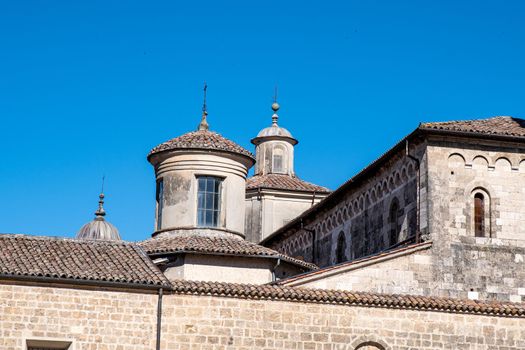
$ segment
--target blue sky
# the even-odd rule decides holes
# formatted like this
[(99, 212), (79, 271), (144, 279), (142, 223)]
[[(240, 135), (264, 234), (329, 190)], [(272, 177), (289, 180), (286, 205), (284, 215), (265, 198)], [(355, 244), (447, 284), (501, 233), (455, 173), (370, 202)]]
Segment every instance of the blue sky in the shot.
[(303, 179), (334, 189), (424, 121), (483, 118), (499, 114), (525, 118), (525, 34), (523, 1), (208, 1), (102, 1), (3, 1), (0, 5), (0, 147), (2, 156), (0, 171), (0, 232), (64, 236), (73, 236), (82, 225), (91, 220), (96, 209), (102, 174), (106, 174), (106, 207), (108, 220), (117, 226), (126, 240), (145, 240), (154, 229), (154, 172), (145, 157), (153, 146), (194, 129), (200, 120), (203, 80), (208, 82), (209, 123), (212, 129), (253, 151), (249, 140), (271, 123), (271, 105), (274, 86), (279, 85), (280, 124), (289, 129), (300, 142), (296, 149), (296, 172)]

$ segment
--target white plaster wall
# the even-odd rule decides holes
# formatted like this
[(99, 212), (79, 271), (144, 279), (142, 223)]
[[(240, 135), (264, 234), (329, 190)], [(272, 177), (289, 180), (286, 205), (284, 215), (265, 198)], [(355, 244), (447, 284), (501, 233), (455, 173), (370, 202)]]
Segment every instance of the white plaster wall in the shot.
[(221, 214), (219, 222), (219, 228), (229, 230), (243, 234), (244, 230), (245, 210), (245, 181), (248, 169), (246, 162), (243, 158), (234, 155), (208, 152), (172, 152), (156, 166), (156, 178), (164, 178), (164, 202), (162, 216), (161, 230), (180, 227), (197, 227), (197, 176), (204, 175), (215, 176), (223, 178), (221, 193)]
[(256, 147), (256, 157), (257, 159), (255, 167), (255, 175), (263, 175), (271, 173), (275, 173), (272, 170), (272, 159), (273, 149), (276, 147), (281, 147), (284, 151), (284, 157), (283, 162), (284, 168), (282, 173), (290, 175), (294, 175), (294, 146), (290, 143), (285, 141), (275, 140), (271, 140), (263, 142)]
[[(252, 191), (246, 194), (246, 221), (247, 225), (246, 230), (246, 236), (248, 240), (258, 243), (284, 225), (297, 217), (312, 206), (313, 193), (300, 193), (292, 191), (263, 189), (260, 193)], [(316, 194), (313, 204), (315, 204), (321, 201), (328, 194)]]
[(240, 257), (209, 255), (187, 254), (184, 259), (184, 264), (180, 266), (167, 268), (164, 272), (168, 279), (172, 280), (179, 279), (202, 281), (212, 281), (238, 283), (263, 284), (272, 281), (272, 274), (271, 270), (275, 264), (275, 261), (268, 259), (248, 258)]

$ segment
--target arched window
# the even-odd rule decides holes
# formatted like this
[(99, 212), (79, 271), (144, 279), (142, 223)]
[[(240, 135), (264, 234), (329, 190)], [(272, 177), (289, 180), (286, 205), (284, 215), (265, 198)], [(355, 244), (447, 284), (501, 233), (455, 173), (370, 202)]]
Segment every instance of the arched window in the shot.
[(275, 173), (285, 173), (284, 155), (284, 151), (281, 147), (277, 147), (273, 149), (272, 160), (272, 172)]
[(358, 350), (382, 350), (386, 349), (380, 344), (372, 341), (368, 341), (358, 345), (355, 349)]
[(485, 237), (485, 196), (479, 192), (474, 195), (474, 229), (476, 237)]
[(389, 214), (390, 231), (389, 240), (389, 245), (392, 246), (398, 243), (399, 241), (399, 227), (398, 222), (399, 204), (397, 198), (394, 198), (391, 204)]
[(336, 263), (341, 263), (347, 260), (346, 257), (345, 250), (346, 252), (346, 239), (343, 231), (342, 230), (339, 234), (337, 243), (336, 252)]

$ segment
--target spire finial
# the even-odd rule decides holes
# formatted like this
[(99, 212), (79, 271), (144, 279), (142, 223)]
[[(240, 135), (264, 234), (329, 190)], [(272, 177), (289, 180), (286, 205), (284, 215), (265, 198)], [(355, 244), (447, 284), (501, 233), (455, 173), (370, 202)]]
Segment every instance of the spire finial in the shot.
[(272, 123), (273, 125), (277, 125), (278, 118), (277, 111), (279, 110), (280, 106), (277, 102), (277, 93), (278, 89), (276, 84), (274, 92), (274, 101), (271, 107), (274, 112), (274, 113), (272, 116)]
[(207, 116), (208, 114), (207, 109), (206, 96), (207, 90), (207, 86), (206, 82), (204, 82), (203, 95), (203, 99), (202, 116), (201, 121), (198, 127), (199, 132), (200, 131), (205, 131), (209, 130), (209, 126), (207, 122)]
[(99, 205), (97, 211), (95, 212), (96, 220), (104, 220), (104, 215), (105, 217), (106, 213), (103, 207), (104, 201), (104, 193), (103, 195), (104, 186), (105, 176), (103, 176), (102, 181), (102, 185), (101, 192), (99, 196)]

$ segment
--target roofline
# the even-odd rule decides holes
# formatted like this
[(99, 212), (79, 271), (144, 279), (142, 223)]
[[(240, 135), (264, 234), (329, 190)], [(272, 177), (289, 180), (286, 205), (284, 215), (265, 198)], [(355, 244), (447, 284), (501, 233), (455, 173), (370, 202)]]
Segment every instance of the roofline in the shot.
[(155, 165), (151, 161), (151, 157), (155, 155), (164, 154), (168, 152), (185, 151), (187, 150), (192, 151), (203, 151), (206, 153), (222, 153), (231, 154), (243, 157), (252, 161), (252, 165), (247, 168), (251, 168), (255, 164), (256, 160), (255, 156), (250, 152), (245, 150), (251, 154), (249, 156), (243, 153), (225, 150), (217, 149), (204, 148), (194, 147), (178, 147), (180, 148), (175, 148), (162, 150), (148, 153), (147, 159), (150, 164)]
[(147, 254), (152, 258), (169, 254), (169, 255), (186, 254), (196, 254), (209, 255), (228, 256), (232, 256), (250, 258), (262, 258), (279, 259), (288, 263), (310, 269), (312, 271), (313, 271), (319, 268), (315, 264), (306, 262), (301, 262), (301, 260), (295, 259), (287, 256), (283, 254), (282, 256), (276, 255), (246, 254), (242, 254), (222, 252), (196, 251), (198, 250), (178, 250), (176, 251), (154, 252)]
[(329, 194), (333, 192), (328, 189), (320, 191), (316, 190), (302, 190), (283, 188), (277, 188), (265, 186), (258, 186), (256, 187), (246, 188), (246, 192), (251, 191), (258, 191), (259, 189), (266, 190), (283, 191), (296, 192), (312, 194), (314, 193), (319, 194)]
[(272, 135), (270, 136), (258, 136), (250, 140), (252, 144), (257, 146), (267, 141), (277, 140), (281, 140), (286, 141), (290, 143), (294, 146), (298, 144), (299, 142), (298, 140), (292, 137), (286, 136), (276, 135)]
[(367, 166), (332, 192), (320, 202), (315, 205), (290, 222), (262, 240), (259, 244), (264, 245), (268, 244), (272, 239), (276, 237), (297, 225), (304, 219), (310, 215), (324, 208), (333, 201), (337, 200), (340, 196), (344, 195), (349, 188), (356, 182), (360, 181), (361, 179), (380, 165), (390, 156), (400, 150), (405, 142), (419, 136), (434, 134), (435, 135), (441, 135), (460, 136), (481, 139), (489, 139), (525, 142), (525, 136), (519, 136), (495, 134), (488, 134), (476, 132), (458, 131), (454, 130), (438, 129), (426, 127), (421, 122), (419, 126)]
[(261, 245), (265, 245), (271, 241), (271, 240), (302, 222), (303, 219), (312, 214), (322, 209), (333, 201), (337, 201), (339, 197), (344, 195), (349, 188), (356, 182), (361, 180), (362, 178), (381, 164), (389, 157), (400, 149), (406, 141), (415, 137), (421, 134), (421, 130), (419, 126), (413, 131), (398, 142), (392, 147), (375, 160), (352, 177), (340, 186), (321, 201), (305, 211), (293, 220), (268, 236), (259, 243)]
[(164, 289), (171, 290), (173, 286), (170, 284), (143, 284), (128, 282), (120, 282), (97, 280), (93, 280), (69, 278), (46, 276), (15, 275), (11, 274), (0, 273), (0, 281), (3, 280), (46, 283), (58, 283), (70, 285), (76, 285), (100, 287), (105, 287), (121, 289), (125, 288), (129, 289), (152, 290)]
[(343, 306), (369, 307), (393, 309), (403, 309), (436, 312), (442, 312), (464, 314), (474, 314), (488, 316), (495, 316), (521, 318), (525, 318), (525, 303), (498, 302), (464, 299), (456, 299), (448, 297), (436, 297), (402, 294), (388, 294), (306, 288), (269, 285), (258, 285), (217, 282), (179, 281), (173, 283), (172, 294), (177, 294), (197, 296), (201, 295), (228, 298), (235, 298), (253, 300), (283, 301), (290, 302), (320, 304), (329, 304)]
[(457, 136), (461, 136), (479, 139), (492, 139), (497, 140), (518, 141), (525, 142), (525, 136), (510, 135), (498, 134), (493, 134), (476, 132), (470, 131), (450, 130), (446, 129), (440, 129), (429, 127), (425, 127), (421, 123), (417, 130), (419, 130), (428, 134), (432, 134)]

